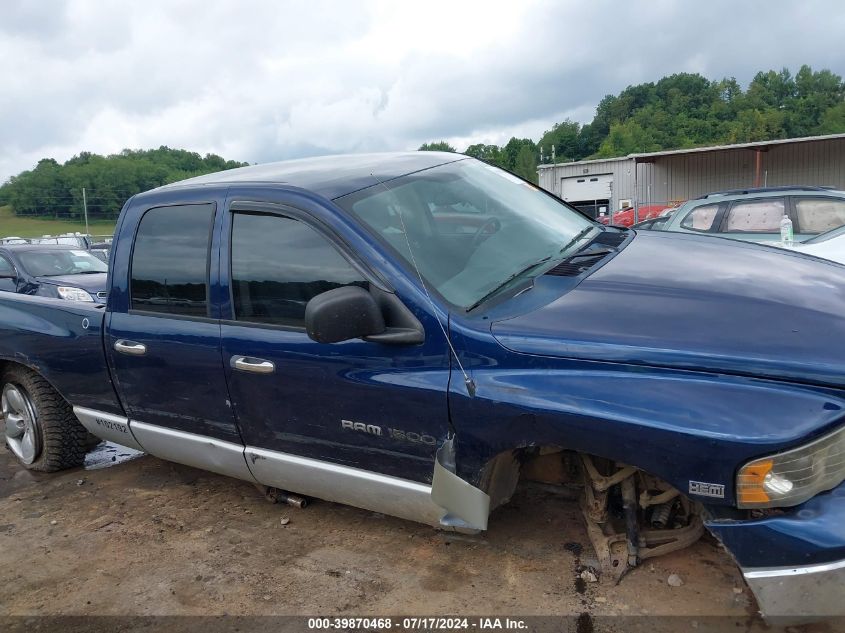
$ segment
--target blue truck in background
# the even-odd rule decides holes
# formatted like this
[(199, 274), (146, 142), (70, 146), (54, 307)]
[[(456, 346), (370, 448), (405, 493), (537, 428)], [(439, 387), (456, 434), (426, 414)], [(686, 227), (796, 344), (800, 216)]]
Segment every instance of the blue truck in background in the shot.
[(521, 477), (582, 487), (582, 512), (605, 577), (617, 579), (646, 559), (690, 545), (708, 529), (736, 559), (765, 616), (845, 616), (845, 267), (798, 253), (711, 237), (644, 232), (599, 225), (532, 184), (475, 159), (449, 153), (417, 152), (307, 159), (231, 170), (176, 183), (132, 197), (122, 209), (111, 254), (106, 305), (0, 293), (0, 386), (5, 443), (24, 467), (48, 472), (79, 465), (94, 438), (105, 439), (158, 456), (289, 493), (340, 502), (452, 530), (485, 531), (491, 511), (508, 501)]

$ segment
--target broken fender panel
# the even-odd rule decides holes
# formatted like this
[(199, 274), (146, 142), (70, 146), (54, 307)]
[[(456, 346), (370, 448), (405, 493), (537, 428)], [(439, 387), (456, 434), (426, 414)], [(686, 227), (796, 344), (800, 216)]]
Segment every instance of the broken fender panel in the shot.
[(486, 493), (470, 484), (455, 474), (455, 459), (454, 438), (448, 438), (437, 451), (431, 493), (432, 500), (448, 512), (440, 520), (442, 526), (465, 530), (486, 530), (490, 508), (490, 498)]

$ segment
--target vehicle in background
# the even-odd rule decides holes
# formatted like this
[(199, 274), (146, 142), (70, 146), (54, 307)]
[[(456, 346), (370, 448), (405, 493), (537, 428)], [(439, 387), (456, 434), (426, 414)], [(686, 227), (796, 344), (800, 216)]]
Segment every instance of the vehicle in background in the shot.
[(97, 242), (91, 244), (89, 251), (90, 253), (108, 265), (111, 249), (111, 242)]
[(65, 233), (55, 236), (45, 235), (41, 237), (29, 239), (29, 243), (34, 244), (62, 245), (71, 246), (87, 250), (90, 248), (92, 241), (90, 236), (80, 233)]
[(657, 216), (634, 224), (629, 227), (638, 230), (660, 230), (662, 226), (666, 224), (677, 209), (678, 208), (673, 207), (671, 208), (665, 209)]
[(13, 236), (8, 237), (0, 238), (0, 245), (26, 244), (31, 243), (27, 239), (19, 237)]
[(645, 205), (636, 210), (633, 206), (619, 211), (612, 214), (612, 221), (608, 215), (598, 216), (597, 220), (606, 225), (611, 224), (615, 226), (619, 226), (629, 228), (635, 223), (635, 219), (640, 222), (660, 216), (667, 208), (672, 208), (665, 205)]
[[(845, 225), (836, 229), (820, 234), (801, 243), (797, 243), (787, 249), (826, 259), (845, 265)], [(780, 243), (776, 243), (773, 245), (780, 245)]]
[(107, 295), (107, 265), (87, 251), (70, 246), (52, 245), (17, 244), (0, 246), (0, 291), (56, 298), (74, 301), (104, 303)]
[[(25, 468), (50, 471), (81, 464), (88, 433), (168, 459), (269, 487), (403, 517), (448, 530), (485, 531), (493, 509), (508, 502), (521, 478), (580, 489), (582, 514), (604, 578), (613, 583), (647, 559), (690, 546), (708, 529), (734, 555), (764, 614), (796, 617), (845, 615), (845, 462), (845, 278), (839, 265), (750, 243), (602, 226), (526, 180), (467, 156), (435, 151), (306, 159), (206, 175), (134, 196), (123, 208), (112, 252), (107, 308), (0, 293), (0, 386), (6, 443)], [(626, 582), (651, 582), (647, 574), (630, 574)]]
[(656, 230), (712, 235), (755, 242), (771, 243), (780, 241), (780, 224), (785, 214), (792, 220), (795, 243), (803, 242), (815, 236), (845, 225), (845, 192), (824, 187), (802, 186), (788, 186), (725, 191), (712, 193), (683, 203), (669, 220)]

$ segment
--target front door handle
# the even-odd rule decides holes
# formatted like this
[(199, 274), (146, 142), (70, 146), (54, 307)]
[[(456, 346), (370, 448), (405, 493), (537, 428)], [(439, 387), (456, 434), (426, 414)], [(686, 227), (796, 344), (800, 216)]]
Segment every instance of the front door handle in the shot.
[(137, 356), (146, 354), (146, 345), (125, 339), (120, 339), (114, 343), (114, 349), (118, 352), (129, 355), (135, 355)]
[(273, 362), (253, 357), (239, 356), (232, 356), (230, 362), (231, 367), (237, 370), (254, 373), (268, 374), (274, 372), (275, 366)]

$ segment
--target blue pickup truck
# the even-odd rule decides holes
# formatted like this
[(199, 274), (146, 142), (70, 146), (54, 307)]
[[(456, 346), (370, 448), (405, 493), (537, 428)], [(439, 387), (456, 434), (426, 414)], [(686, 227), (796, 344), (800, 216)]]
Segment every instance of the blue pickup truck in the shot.
[(111, 257), (106, 306), (3, 293), (0, 297), (0, 383), (6, 443), (25, 468), (50, 471), (80, 464), (93, 436), (280, 491), (340, 502), (452, 530), (485, 531), (491, 511), (509, 500), (520, 478), (582, 487), (582, 511), (605, 578), (617, 579), (649, 557), (686, 547), (708, 530), (733, 554), (765, 615), (832, 616), (845, 613), (845, 267), (801, 254), (711, 237), (635, 231), (599, 225), (523, 179), (473, 159), (449, 153), (422, 152), (310, 159), (232, 170), (166, 186), (131, 198), (120, 215)]

